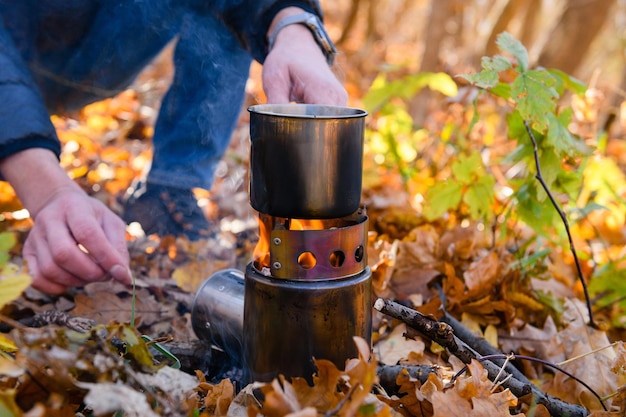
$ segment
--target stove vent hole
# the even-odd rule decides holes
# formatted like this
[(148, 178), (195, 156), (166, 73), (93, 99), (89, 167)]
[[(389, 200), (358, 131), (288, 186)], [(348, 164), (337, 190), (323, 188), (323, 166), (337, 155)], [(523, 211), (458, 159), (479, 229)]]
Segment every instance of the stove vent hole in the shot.
[(337, 268), (342, 267), (345, 261), (345, 255), (343, 251), (337, 250), (331, 253), (329, 257), (329, 261), (330, 265)]
[(311, 269), (316, 266), (317, 261), (315, 256), (312, 252), (308, 251), (305, 251), (298, 256), (297, 261), (300, 266), (305, 269)]
[(362, 261), (364, 257), (364, 247), (361, 245), (359, 245), (355, 251), (355, 259), (357, 263)]

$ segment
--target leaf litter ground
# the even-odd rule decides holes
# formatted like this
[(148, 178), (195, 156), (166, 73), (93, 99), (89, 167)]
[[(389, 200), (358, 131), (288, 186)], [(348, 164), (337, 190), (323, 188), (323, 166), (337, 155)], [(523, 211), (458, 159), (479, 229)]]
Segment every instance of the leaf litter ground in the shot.
[[(440, 346), (400, 322), (375, 312), (373, 353), (358, 339), (359, 355), (340, 369), (320, 357), (313, 386), (300, 379), (275, 381), (271, 383), (236, 387), (237, 370), (214, 365), (224, 359), (198, 341), (190, 326), (190, 309), (195, 291), (213, 272), (230, 267), (242, 269), (250, 260), (257, 237), (256, 213), (249, 207), (247, 189), (248, 130), (247, 114), (244, 110), (230, 147), (217, 171), (215, 187), (210, 191), (196, 190), (199, 201), (212, 222), (217, 237), (199, 242), (142, 235), (135, 227), (128, 227), (128, 241), (136, 283), (135, 298), (131, 289), (111, 282), (91, 284), (53, 298), (30, 289), (3, 308), (3, 329), (17, 350), (0, 356), (0, 410), (11, 415), (46, 416), (113, 415), (121, 409), (125, 415), (264, 415), (268, 416), (361, 415), (451, 416), (456, 415), (549, 415), (546, 407), (512, 395), (504, 384), (492, 382), (479, 362), (472, 362), (452, 386), (449, 380), (465, 365)], [(411, 194), (396, 173), (370, 169), (364, 192), (371, 228), (368, 253), (376, 296), (398, 301), (436, 319), (442, 319), (442, 307), (472, 333), (503, 349), (557, 364), (584, 381), (603, 398), (612, 413), (605, 412), (589, 390), (566, 375), (531, 362), (511, 360), (544, 391), (568, 403), (586, 406), (593, 415), (624, 415), (626, 356), (619, 334), (588, 328), (586, 312), (567, 251), (553, 250), (549, 261), (530, 271), (520, 266), (522, 259), (511, 250), (511, 242), (494, 244), (494, 238), (477, 224), (463, 223), (453, 216), (429, 223), (411, 205)], [(124, 194), (145, 173), (150, 159), (150, 139), (159, 99), (167, 87), (170, 69), (165, 59), (150, 67), (130, 91), (87, 107), (78, 115), (52, 118), (64, 147), (61, 162), (68, 172), (87, 192), (119, 212)], [(1, 182), (0, 205), (4, 220), (0, 228), (16, 232), (18, 240), (11, 253), (11, 264), (21, 268), (20, 245), (30, 225), (10, 187)], [(155, 364), (155, 358), (171, 365), (171, 360), (148, 347), (155, 342), (181, 354), (183, 371)], [(402, 365), (386, 385), (378, 373), (382, 366)], [(248, 103), (263, 99), (257, 84), (251, 81)], [(536, 300), (539, 291), (556, 304), (552, 310)], [(413, 369), (428, 370), (421, 379), (409, 373)], [(153, 341), (147, 344), (138, 335), (148, 335)], [(261, 411), (259, 391), (264, 399)]]

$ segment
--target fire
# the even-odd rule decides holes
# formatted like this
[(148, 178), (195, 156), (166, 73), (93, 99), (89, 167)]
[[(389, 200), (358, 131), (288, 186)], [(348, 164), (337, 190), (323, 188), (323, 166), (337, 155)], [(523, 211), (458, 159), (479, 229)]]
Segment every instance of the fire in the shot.
[[(260, 271), (270, 267), (270, 242), (271, 232), (274, 228), (277, 222), (282, 223), (281, 227), (287, 228), (290, 230), (302, 231), (300, 230), (321, 230), (325, 229), (325, 224), (323, 220), (315, 219), (287, 219), (277, 218), (264, 214), (260, 213), (258, 218), (259, 224), (259, 239), (253, 251), (253, 260), (256, 268)], [(313, 254), (309, 252), (305, 252), (299, 256), (297, 261), (303, 268), (308, 269), (312, 268), (317, 262)]]
[(269, 268), (270, 260), (270, 246), (269, 242), (271, 230), (271, 217), (266, 215), (260, 214), (258, 218), (259, 228), (259, 239), (253, 251), (253, 261), (258, 270), (262, 270), (264, 268)]
[(324, 230), (324, 221), (317, 219), (290, 219), (289, 230)]

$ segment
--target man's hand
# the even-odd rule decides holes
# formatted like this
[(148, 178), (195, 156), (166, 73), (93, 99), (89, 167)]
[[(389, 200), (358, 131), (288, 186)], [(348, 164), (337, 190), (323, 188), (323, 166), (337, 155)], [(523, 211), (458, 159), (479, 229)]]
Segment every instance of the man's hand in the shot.
[(40, 210), (24, 246), (23, 254), (30, 272), (34, 276), (33, 286), (42, 291), (53, 294), (64, 292), (67, 287), (82, 286), (90, 282), (106, 280), (112, 278), (126, 284), (130, 284), (130, 275), (128, 267), (129, 259), (125, 239), (125, 225), (123, 221), (97, 200), (87, 196), (81, 192), (71, 191), (58, 195)]
[(33, 287), (51, 294), (62, 293), (67, 287), (84, 285), (90, 282), (113, 278), (125, 284), (130, 284), (129, 258), (125, 238), (125, 223), (100, 202), (86, 195), (65, 173), (59, 166), (55, 156), (50, 151), (43, 149), (30, 149), (11, 156), (0, 162), (0, 168), (5, 178), (9, 180), (35, 221), (25, 243), (23, 253), (30, 272), (34, 276)]
[[(328, 65), (325, 57), (309, 29), (300, 24), (293, 24), (285, 27), (279, 32), (272, 48), (265, 60), (262, 73), (263, 85), (269, 104), (282, 104), (293, 102), (312, 104), (341, 105), (346, 105), (347, 99), (347, 93)], [(301, 8), (288, 7), (277, 14), (268, 32), (271, 32), (278, 21), (287, 15), (301, 13)]]

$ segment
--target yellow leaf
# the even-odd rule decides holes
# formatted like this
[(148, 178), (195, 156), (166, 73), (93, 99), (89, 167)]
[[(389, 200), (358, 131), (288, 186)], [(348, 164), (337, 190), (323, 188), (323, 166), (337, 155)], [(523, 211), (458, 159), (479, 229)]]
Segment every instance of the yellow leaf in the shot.
[(0, 391), (0, 415), (5, 416), (15, 416), (15, 417), (23, 415), (23, 413), (15, 401), (16, 391), (12, 389), (10, 390), (4, 390)]
[(0, 350), (11, 353), (17, 351), (17, 347), (12, 340), (7, 337), (3, 334), (0, 333)]
[(11, 301), (19, 297), (26, 288), (31, 284), (32, 278), (26, 274), (18, 274), (14, 265), (8, 264), (0, 273), (0, 309), (2, 307)]
[(11, 358), (0, 355), (0, 375), (12, 378), (16, 378), (24, 374), (24, 369), (22, 368)]

